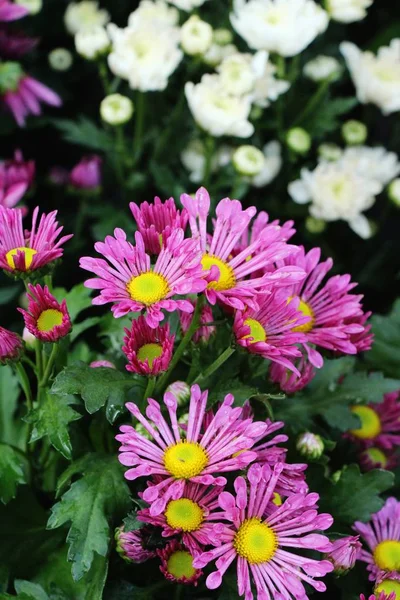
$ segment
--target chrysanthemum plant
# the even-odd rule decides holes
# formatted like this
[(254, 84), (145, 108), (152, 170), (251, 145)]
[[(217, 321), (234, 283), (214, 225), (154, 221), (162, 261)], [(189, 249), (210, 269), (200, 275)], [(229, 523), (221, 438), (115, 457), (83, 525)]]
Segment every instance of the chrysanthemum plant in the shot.
[[(51, 284), (71, 236), (62, 236), (56, 213), (40, 216), (36, 209), (28, 226), (19, 208), (0, 208), (0, 265), (7, 277), (26, 286), (18, 333), (0, 327), (0, 489), (2, 529), (0, 599), (9, 598), (13, 589), (23, 599), (81, 598), (86, 600), (131, 598), (225, 598), (306, 600), (318, 592), (333, 593), (337, 598), (374, 597), (385, 600), (400, 597), (400, 504), (395, 498), (394, 473), (400, 441), (399, 362), (394, 354), (386, 375), (377, 370), (382, 355), (375, 348), (367, 362), (359, 355), (369, 350), (373, 340), (371, 324), (349, 275), (331, 275), (332, 260), (323, 260), (319, 248), (308, 250), (293, 243), (294, 222), (270, 221), (267, 214), (228, 198), (213, 203), (205, 187), (192, 196), (130, 205), (137, 232), (131, 237), (121, 227), (94, 245), (97, 255), (81, 257), (80, 266), (92, 276), (68, 292)], [(387, 328), (400, 338), (396, 313), (386, 321), (374, 316), (378, 341)]]

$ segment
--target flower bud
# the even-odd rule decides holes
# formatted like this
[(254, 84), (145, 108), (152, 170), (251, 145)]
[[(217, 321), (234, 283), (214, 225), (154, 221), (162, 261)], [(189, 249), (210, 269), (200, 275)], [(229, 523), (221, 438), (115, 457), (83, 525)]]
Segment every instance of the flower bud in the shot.
[(392, 181), (388, 187), (388, 194), (389, 198), (392, 202), (394, 204), (398, 207), (400, 207), (400, 178), (397, 178)]
[(75, 36), (75, 46), (79, 55), (88, 60), (94, 60), (105, 54), (107, 54), (110, 48), (110, 41), (107, 33), (104, 27), (99, 26), (95, 26), (90, 28), (85, 28), (77, 32)]
[(48, 61), (50, 66), (53, 70), (63, 72), (69, 70), (73, 62), (73, 57), (71, 53), (68, 49), (64, 48), (56, 48), (48, 54)]
[(146, 526), (134, 531), (124, 531), (124, 526), (115, 529), (116, 552), (128, 563), (142, 563), (155, 556), (155, 552), (145, 549), (146, 539), (148, 536), (148, 529)]
[(35, 15), (39, 13), (42, 9), (43, 4), (43, 0), (15, 0), (15, 4), (19, 4), (17, 5), (22, 6), (28, 11), (30, 15)]
[(127, 97), (117, 93), (106, 96), (102, 101), (100, 105), (100, 114), (103, 121), (111, 125), (118, 126), (127, 123), (132, 117), (134, 110), (133, 102)]
[(183, 406), (189, 403), (190, 395), (190, 386), (186, 382), (182, 381), (177, 381), (172, 383), (168, 386), (166, 391), (173, 394), (177, 400), (178, 406)]
[(36, 346), (36, 338), (25, 326), (24, 328), (22, 337), (25, 343), (26, 347), (30, 350), (34, 350)]
[(341, 131), (344, 141), (349, 145), (355, 145), (362, 144), (367, 140), (368, 130), (365, 124), (359, 121), (355, 120), (349, 120), (343, 124)]
[(318, 154), (321, 159), (328, 161), (338, 161), (341, 157), (343, 152), (341, 148), (337, 145), (333, 143), (322, 143), (318, 148)]
[(213, 36), (213, 31), (211, 25), (202, 20), (196, 15), (192, 15), (183, 25), (181, 29), (181, 46), (185, 53), (189, 55), (202, 55), (210, 48)]
[(264, 156), (263, 152), (254, 146), (250, 145), (242, 145), (235, 150), (232, 157), (232, 162), (236, 171), (240, 174), (246, 176), (254, 176), (260, 173), (264, 165)]
[(303, 72), (305, 76), (313, 81), (318, 82), (324, 81), (328, 79), (337, 79), (341, 72), (342, 68), (338, 60), (332, 57), (323, 55), (320, 55), (304, 65)]
[(332, 550), (324, 557), (333, 564), (335, 574), (340, 575), (344, 575), (353, 568), (357, 559), (358, 552), (360, 551), (362, 546), (359, 540), (359, 536), (349, 536), (335, 540), (332, 544)]
[(305, 224), (306, 230), (313, 234), (323, 233), (322, 232), (326, 229), (326, 222), (320, 219), (310, 216), (309, 215), (306, 219)]
[(286, 142), (288, 147), (294, 152), (298, 154), (306, 154), (310, 150), (311, 146), (311, 138), (307, 131), (300, 127), (296, 127), (289, 130), (286, 135)]
[(19, 361), (20, 357), (23, 352), (23, 345), (20, 336), (15, 333), (1, 327), (0, 328), (0, 366), (8, 363), (9, 362), (15, 362)]
[(213, 42), (221, 46), (224, 46), (232, 43), (233, 39), (233, 35), (231, 31), (229, 29), (223, 28), (218, 28), (214, 30), (213, 35)]
[(324, 443), (322, 439), (319, 435), (311, 433), (312, 432), (307, 432), (302, 434), (297, 438), (296, 447), (300, 454), (306, 458), (311, 459), (317, 459), (321, 457), (324, 451)]
[(111, 362), (110, 361), (101, 359), (101, 360), (92, 361), (89, 365), (92, 368), (99, 368), (104, 367), (109, 368), (116, 369), (115, 365)]

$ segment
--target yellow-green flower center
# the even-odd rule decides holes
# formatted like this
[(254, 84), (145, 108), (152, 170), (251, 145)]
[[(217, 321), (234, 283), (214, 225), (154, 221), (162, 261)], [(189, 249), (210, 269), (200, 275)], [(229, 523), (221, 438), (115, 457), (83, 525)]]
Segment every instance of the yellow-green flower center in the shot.
[(11, 250), (6, 253), (6, 260), (8, 265), (11, 269), (15, 269), (14, 256), (16, 256), (19, 251), (24, 252), (25, 266), (25, 270), (29, 270), (33, 260), (34, 255), (36, 255), (37, 251), (31, 248), (25, 247), (19, 247)]
[(146, 305), (147, 306), (154, 304), (165, 298), (170, 291), (167, 280), (160, 274), (149, 271), (132, 278), (127, 285), (127, 290), (132, 300)]
[(280, 494), (276, 492), (273, 493), (272, 503), (276, 505), (277, 506), (281, 506), (283, 503), (282, 498)]
[(249, 319), (245, 319), (244, 324), (250, 328), (250, 334), (244, 336), (244, 339), (249, 338), (254, 338), (249, 342), (252, 344), (258, 342), (264, 342), (268, 339), (264, 328), (259, 321), (251, 318), (247, 318)]
[(152, 367), (155, 359), (160, 357), (163, 353), (163, 349), (161, 345), (156, 343), (149, 343), (144, 345), (137, 351), (137, 358), (144, 363), (147, 359), (150, 368)]
[(384, 469), (386, 466), (388, 461), (383, 451), (378, 448), (374, 447), (372, 447), (366, 450), (365, 449), (365, 453), (370, 459), (373, 463), (377, 463), (381, 465)]
[(268, 562), (274, 555), (278, 546), (278, 540), (273, 530), (265, 523), (256, 518), (252, 518), (244, 521), (236, 533), (233, 543), (237, 553), (244, 558), (251, 564), (258, 564)]
[(41, 332), (48, 332), (52, 331), (54, 327), (62, 324), (63, 318), (63, 314), (61, 311), (54, 309), (47, 309), (42, 312), (37, 320), (37, 329)]
[[(293, 332), (301, 332), (306, 333), (312, 330), (315, 320), (314, 313), (310, 305), (301, 299), (297, 310), (305, 316), (310, 317), (310, 320), (306, 323), (298, 326), (292, 329)], [(289, 302), (290, 300), (293, 298), (289, 298)]]
[(167, 471), (177, 479), (189, 479), (200, 474), (207, 465), (208, 463), (208, 457), (204, 449), (197, 443), (183, 441), (166, 448), (164, 455), (164, 465)]
[(377, 566), (381, 569), (385, 571), (400, 571), (400, 541), (391, 540), (387, 540), (382, 542), (377, 545), (373, 553), (375, 562)]
[(367, 406), (353, 406), (351, 409), (352, 413), (357, 415), (361, 421), (361, 427), (350, 431), (355, 436), (361, 439), (370, 439), (374, 438), (380, 434), (381, 430), (381, 422), (378, 414), (374, 410)]
[(204, 254), (201, 260), (201, 263), (204, 271), (208, 271), (214, 266), (218, 267), (219, 271), (219, 276), (217, 281), (213, 281), (209, 283), (207, 287), (210, 289), (214, 289), (218, 291), (230, 289), (234, 287), (236, 283), (236, 280), (233, 269), (225, 262), (214, 255)]
[(400, 600), (400, 582), (392, 579), (388, 579), (377, 585), (374, 592), (378, 595), (383, 591), (389, 597), (391, 593), (395, 593), (394, 600)]
[(203, 511), (197, 503), (187, 498), (182, 498), (177, 500), (173, 500), (168, 503), (165, 513), (166, 520), (169, 526), (174, 529), (178, 529), (187, 532), (198, 530), (203, 521)]
[(167, 563), (167, 569), (170, 574), (177, 579), (185, 578), (190, 579), (196, 574), (196, 570), (193, 566), (193, 557), (189, 552), (180, 550), (175, 552), (168, 558)]

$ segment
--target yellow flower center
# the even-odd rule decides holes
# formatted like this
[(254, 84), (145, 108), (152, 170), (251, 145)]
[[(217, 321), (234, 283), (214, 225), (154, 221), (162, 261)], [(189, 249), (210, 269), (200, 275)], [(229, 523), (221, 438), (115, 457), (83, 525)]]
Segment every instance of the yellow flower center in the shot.
[(132, 278), (127, 285), (127, 290), (132, 300), (139, 302), (148, 306), (158, 302), (166, 297), (170, 290), (166, 279), (160, 274), (149, 271)]
[(192, 477), (199, 475), (208, 464), (208, 457), (204, 449), (197, 443), (183, 441), (166, 448), (164, 455), (164, 464), (167, 471), (177, 479), (189, 479)]
[(377, 585), (374, 592), (378, 595), (383, 591), (388, 597), (393, 592), (395, 600), (400, 600), (400, 582), (392, 579), (388, 579)]
[(374, 447), (373, 447), (366, 450), (365, 449), (365, 454), (370, 458), (372, 462), (377, 463), (378, 463), (384, 468), (386, 467), (387, 463), (387, 458), (383, 452), (383, 451), (378, 448)]
[(170, 574), (177, 579), (185, 578), (190, 579), (196, 574), (196, 570), (193, 566), (193, 557), (189, 552), (185, 551), (176, 551), (171, 555), (167, 561), (167, 569)]
[(380, 419), (378, 415), (374, 410), (367, 406), (353, 406), (351, 409), (352, 413), (356, 414), (360, 418), (361, 422), (361, 427), (350, 431), (355, 436), (361, 439), (370, 439), (374, 438), (380, 434), (381, 430), (381, 424)]
[(250, 334), (244, 336), (244, 339), (253, 338), (250, 342), (252, 344), (259, 342), (264, 342), (267, 340), (267, 336), (265, 330), (259, 321), (249, 318), (244, 321), (244, 324), (250, 327)]
[(276, 505), (277, 506), (281, 506), (283, 503), (282, 498), (280, 494), (276, 492), (273, 493), (272, 503)]
[(156, 343), (150, 343), (142, 345), (137, 353), (137, 358), (143, 362), (147, 360), (150, 368), (153, 366), (154, 360), (162, 355), (163, 349), (161, 345)]
[(209, 283), (207, 287), (210, 289), (214, 289), (218, 291), (230, 289), (234, 287), (236, 283), (236, 280), (233, 269), (228, 264), (217, 257), (213, 255), (204, 254), (201, 260), (201, 263), (204, 271), (210, 270), (212, 266), (216, 266), (219, 270), (219, 276), (217, 281), (213, 281)]
[(18, 251), (24, 252), (25, 264), (25, 270), (29, 270), (33, 260), (33, 256), (38, 252), (32, 248), (24, 247), (19, 247), (11, 250), (6, 253), (6, 259), (7, 263), (11, 269), (16, 269), (13, 256), (16, 256)]
[(62, 324), (63, 318), (63, 314), (61, 311), (54, 309), (47, 309), (42, 312), (39, 317), (37, 321), (37, 327), (40, 332), (47, 332), (52, 331), (54, 327)]
[(273, 530), (266, 524), (256, 518), (252, 518), (244, 521), (236, 533), (233, 543), (237, 553), (244, 558), (251, 564), (258, 564), (268, 562), (274, 555), (278, 546), (278, 540)]
[[(312, 330), (315, 320), (314, 313), (310, 305), (302, 300), (301, 299), (299, 304), (298, 309), (304, 316), (310, 317), (310, 320), (306, 323), (298, 326), (292, 329), (293, 332), (301, 332), (306, 333)], [(289, 298), (289, 302), (290, 300), (293, 298)]]
[(385, 571), (400, 571), (400, 541), (388, 540), (382, 542), (377, 545), (373, 553), (375, 562), (377, 566), (381, 569)]
[(174, 529), (179, 529), (185, 532), (188, 532), (198, 530), (203, 521), (203, 511), (197, 503), (187, 498), (182, 498), (177, 500), (173, 500), (168, 503), (165, 515), (168, 525)]

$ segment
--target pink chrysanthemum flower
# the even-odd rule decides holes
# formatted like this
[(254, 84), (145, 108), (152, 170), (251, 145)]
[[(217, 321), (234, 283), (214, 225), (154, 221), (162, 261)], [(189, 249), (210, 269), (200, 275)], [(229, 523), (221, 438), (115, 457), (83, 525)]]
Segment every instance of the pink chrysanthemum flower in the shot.
[(383, 592), (375, 594), (374, 594), (367, 597), (363, 594), (360, 595), (360, 600), (396, 600), (397, 596), (396, 594), (392, 593), (389, 596)]
[(10, 208), (14, 207), (24, 195), (32, 184), (35, 174), (35, 161), (24, 161), (21, 151), (16, 150), (14, 159), (8, 160), (0, 163), (0, 205)]
[(102, 367), (116, 369), (116, 366), (111, 362), (107, 360), (100, 359), (100, 360), (93, 361), (88, 365), (92, 368), (100, 368)]
[(144, 202), (138, 205), (132, 201), (129, 205), (139, 231), (143, 237), (146, 252), (152, 255), (158, 255), (173, 231), (179, 228), (185, 230), (188, 219), (188, 215), (186, 210), (179, 211), (176, 206), (173, 198), (168, 199), (163, 203), (159, 197), (155, 197), (154, 203)]
[(307, 359), (303, 354), (300, 359), (296, 359), (294, 363), (297, 371), (300, 373), (300, 376), (281, 365), (276, 363), (272, 363), (269, 372), (269, 376), (272, 382), (278, 383), (282, 391), (288, 394), (292, 394), (301, 390), (309, 384), (316, 375), (316, 371), (312, 364)]
[(19, 360), (20, 355), (23, 351), (23, 344), (20, 336), (15, 333), (4, 328), (0, 327), (0, 365), (4, 365), (9, 361), (14, 361)]
[(258, 235), (256, 240), (233, 258), (232, 252), (256, 211), (255, 206), (243, 210), (240, 202), (226, 198), (220, 201), (216, 209), (216, 218), (212, 236), (207, 236), (207, 224), (210, 207), (210, 198), (207, 190), (201, 188), (197, 191), (195, 199), (185, 193), (181, 197), (181, 201), (189, 213), (189, 222), (193, 238), (199, 241), (202, 253), (201, 262), (208, 281), (206, 296), (209, 302), (214, 305), (217, 301), (235, 309), (244, 310), (246, 305), (257, 308), (254, 296), (257, 291), (263, 291), (276, 285), (289, 285), (304, 279), (304, 270), (296, 266), (292, 266), (275, 269), (261, 276), (249, 279), (248, 276), (260, 269), (270, 267), (278, 260), (284, 258), (297, 251), (297, 247), (286, 244), (283, 240), (280, 227), (267, 227)]
[(14, 3), (9, 0), (0, 0), (0, 22), (8, 22), (12, 21), (17, 20), (29, 14), (29, 12), (26, 7)]
[(362, 332), (356, 333), (350, 335), (350, 340), (353, 345), (357, 348), (358, 353), (367, 351), (371, 349), (374, 338), (374, 334), (372, 332), (372, 325), (368, 320), (372, 314), (370, 311), (356, 318), (351, 320), (352, 323), (357, 323), (365, 328)]
[(24, 213), (19, 209), (5, 209), (0, 206), (0, 267), (13, 274), (35, 271), (53, 262), (64, 254), (62, 245), (71, 238), (73, 234), (64, 236), (57, 240), (63, 229), (56, 220), (57, 210), (46, 215), (43, 213), (38, 224), (39, 207), (34, 208), (32, 219), (32, 227), (30, 232), (24, 232), (22, 219)]
[[(216, 327), (213, 325), (206, 325), (213, 322), (213, 315), (211, 307), (206, 304), (201, 308), (200, 318), (199, 321), (200, 325), (192, 337), (192, 341), (196, 344), (205, 344), (216, 331)], [(185, 334), (191, 325), (192, 315), (180, 311), (179, 313), (180, 323), (183, 334)], [(196, 304), (192, 301), (191, 301), (194, 308)]]
[(400, 600), (400, 571), (392, 571), (387, 573), (383, 573), (379, 575), (375, 585), (374, 591), (375, 595), (381, 598), (382, 594), (383, 596), (382, 600)]
[(382, 572), (399, 571), (400, 567), (400, 503), (395, 498), (389, 497), (382, 509), (373, 515), (369, 523), (356, 522), (352, 528), (362, 537), (368, 549), (363, 549), (359, 555), (359, 560), (366, 562), (370, 581), (375, 580)]
[(34, 38), (27, 36), (24, 32), (18, 31), (11, 31), (5, 26), (0, 26), (0, 55), (4, 59), (18, 59), (34, 50), (38, 44), (40, 38)]
[(56, 107), (61, 106), (62, 102), (61, 98), (52, 90), (34, 78), (25, 74), (22, 69), (19, 63), (9, 61), (0, 64), (0, 78), (3, 74), (2, 80), (6, 82), (6, 86), (0, 86), (0, 100), (9, 110), (13, 115), (15, 120), (20, 127), (25, 126), (26, 118), (31, 114), (37, 116), (41, 114), (41, 102)]
[(127, 562), (139, 564), (144, 562), (156, 556), (156, 552), (146, 549), (146, 542), (150, 533), (149, 528), (143, 527), (138, 530), (125, 532), (123, 525), (115, 530), (116, 549), (122, 558)]
[(397, 451), (385, 451), (375, 446), (372, 446), (361, 451), (358, 458), (363, 471), (367, 471), (378, 468), (388, 470), (393, 470), (399, 463)]
[[(256, 217), (247, 225), (232, 252), (235, 256), (256, 242), (261, 238), (264, 230), (268, 227), (272, 229), (280, 228), (281, 239), (286, 242), (294, 235), (296, 231), (293, 227), (294, 223), (293, 221), (287, 221), (281, 226), (279, 220), (275, 220), (269, 223), (269, 214), (261, 210)], [(258, 252), (256, 248), (255, 253)]]
[(362, 547), (361, 543), (359, 541), (359, 536), (349, 536), (340, 538), (332, 542), (332, 549), (326, 556), (327, 559), (331, 561), (334, 567), (334, 571), (336, 574), (343, 575), (353, 568), (356, 562), (359, 553)]
[(234, 319), (233, 330), (237, 343), (252, 353), (257, 354), (294, 372), (300, 377), (300, 373), (290, 359), (301, 356), (301, 352), (294, 344), (306, 343), (306, 334), (293, 330), (305, 324), (311, 319), (298, 310), (300, 300), (296, 297), (288, 303), (287, 296), (281, 289), (271, 294), (257, 294), (256, 303), (260, 308), (256, 310), (249, 308), (244, 311), (236, 311)]
[(138, 520), (163, 528), (163, 537), (170, 537), (176, 535), (182, 535), (182, 541), (193, 555), (197, 555), (203, 551), (204, 546), (211, 544), (218, 545), (219, 537), (224, 530), (224, 525), (220, 523), (214, 523), (213, 511), (219, 507), (217, 499), (222, 490), (217, 487), (210, 487), (189, 482), (185, 486), (183, 494), (181, 498), (169, 501), (162, 513), (156, 516), (152, 516), (148, 508), (138, 511)]
[(174, 344), (175, 336), (170, 334), (170, 329), (168, 324), (154, 328), (148, 326), (144, 317), (140, 315), (138, 319), (133, 321), (130, 330), (125, 328), (124, 346), (122, 348), (130, 364), (125, 366), (128, 371), (145, 375), (157, 375), (162, 372), (167, 370), (172, 357)]
[(202, 428), (207, 403), (208, 391), (202, 392), (198, 385), (192, 385), (188, 421), (184, 430), (179, 425), (177, 419), (177, 399), (170, 393), (164, 393), (164, 403), (169, 414), (170, 426), (161, 413), (161, 405), (149, 397), (146, 412), (146, 420), (135, 403), (125, 405), (150, 435), (152, 439), (148, 440), (131, 426), (127, 425), (121, 427), (116, 439), (122, 443), (119, 459), (121, 463), (129, 468), (124, 475), (130, 480), (149, 475), (163, 475), (161, 482), (146, 489), (143, 495), (144, 501), (151, 503), (150, 510), (152, 515), (161, 514), (169, 499), (178, 499), (182, 496), (186, 481), (208, 485), (226, 485), (226, 479), (219, 474), (244, 468), (257, 457), (257, 453), (251, 450), (255, 439), (259, 439), (267, 429), (267, 424), (242, 418), (242, 407), (231, 408), (232, 395), (228, 395), (206, 428)]
[(60, 304), (50, 292), (47, 286), (35, 285), (28, 284), (29, 292), (27, 295), (29, 300), (28, 311), (18, 307), (24, 318), (25, 326), (29, 332), (42, 342), (56, 342), (70, 333), (72, 326), (65, 299)]
[(102, 173), (101, 169), (103, 160), (99, 155), (90, 155), (82, 158), (80, 162), (72, 169), (69, 178), (69, 182), (72, 188), (79, 190), (97, 191), (101, 187), (102, 179)]
[(361, 422), (361, 427), (351, 430), (345, 437), (349, 436), (363, 447), (366, 448), (377, 447), (386, 450), (391, 450), (400, 445), (400, 409), (399, 392), (393, 392), (384, 395), (384, 400), (380, 403), (373, 403), (366, 405), (356, 405), (351, 408), (352, 413), (358, 416)]
[(193, 556), (187, 548), (176, 540), (172, 540), (162, 550), (157, 550), (157, 554), (161, 560), (160, 569), (166, 579), (175, 583), (197, 585), (198, 581), (202, 574), (202, 571), (193, 566)]
[(145, 317), (149, 326), (155, 328), (164, 317), (162, 309), (171, 312), (178, 310), (193, 312), (193, 305), (187, 300), (171, 299), (176, 295), (184, 295), (203, 291), (206, 285), (204, 280), (200, 262), (201, 256), (198, 246), (194, 240), (184, 239), (183, 229), (174, 230), (160, 253), (154, 266), (151, 265), (150, 256), (145, 253), (143, 237), (138, 231), (135, 235), (136, 247), (127, 241), (127, 237), (123, 229), (115, 229), (114, 233), (115, 237), (107, 236), (104, 243), (98, 241), (95, 245), (96, 251), (103, 255), (109, 262), (103, 259), (87, 257), (80, 258), (80, 267), (96, 274), (98, 278), (90, 279), (85, 282), (86, 287), (100, 290), (100, 295), (93, 299), (93, 304), (98, 305), (113, 303), (112, 311), (115, 317), (121, 317), (130, 312), (146, 311)]
[(272, 472), (268, 466), (255, 465), (250, 466), (248, 473), (248, 482), (242, 477), (237, 477), (234, 484), (236, 496), (224, 491), (219, 495), (219, 504), (221, 508), (220, 519), (227, 522), (225, 531), (220, 538), (220, 546), (201, 555), (194, 560), (194, 566), (200, 568), (215, 560), (217, 569), (207, 577), (206, 584), (209, 589), (214, 589), (220, 586), (224, 574), (233, 561), (237, 560), (238, 593), (245, 596), (245, 600), (252, 600), (251, 579), (253, 580), (259, 599), (276, 598), (308, 598), (302, 582), (306, 582), (318, 591), (326, 591), (324, 582), (314, 580), (314, 576), (322, 576), (333, 570), (333, 565), (327, 560), (320, 561), (289, 552), (290, 548), (309, 549), (325, 552), (332, 549), (328, 537), (313, 532), (317, 530), (325, 530), (331, 526), (333, 519), (329, 514), (318, 514), (315, 509), (319, 494), (298, 494), (290, 496), (280, 507), (268, 508), (283, 465), (277, 464)]

